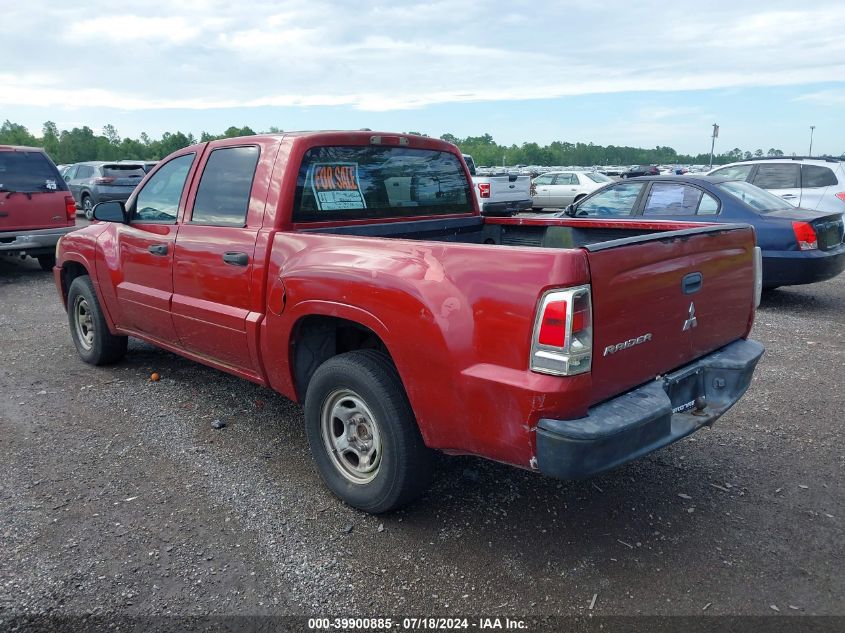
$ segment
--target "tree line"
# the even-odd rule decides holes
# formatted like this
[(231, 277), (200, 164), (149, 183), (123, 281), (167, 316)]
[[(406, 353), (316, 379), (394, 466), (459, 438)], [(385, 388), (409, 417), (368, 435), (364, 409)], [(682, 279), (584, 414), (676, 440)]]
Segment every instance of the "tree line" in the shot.
[[(248, 126), (240, 127), (232, 126), (217, 135), (203, 131), (198, 139), (192, 134), (179, 131), (165, 133), (155, 140), (144, 132), (136, 139), (121, 136), (111, 123), (104, 126), (98, 135), (89, 126), (77, 127), (70, 130), (59, 130), (54, 122), (48, 121), (43, 124), (40, 137), (33, 135), (25, 126), (6, 120), (0, 127), (0, 144), (43, 147), (58, 165), (91, 160), (157, 160), (191, 144), (223, 138), (252, 135), (257, 133)], [(490, 134), (461, 138), (446, 132), (440, 138), (458, 146), (463, 153), (471, 154), (478, 166), (511, 165), (579, 165), (583, 166), (645, 164), (708, 164), (709, 153), (681, 154), (669, 146), (658, 146), (653, 149), (613, 145), (603, 146), (590, 143), (556, 141), (544, 146), (531, 142), (508, 146), (497, 144)], [(783, 156), (784, 152), (778, 149), (747, 151), (736, 148), (713, 156), (715, 165), (751, 158)], [(267, 132), (278, 133), (281, 129), (272, 126)]]

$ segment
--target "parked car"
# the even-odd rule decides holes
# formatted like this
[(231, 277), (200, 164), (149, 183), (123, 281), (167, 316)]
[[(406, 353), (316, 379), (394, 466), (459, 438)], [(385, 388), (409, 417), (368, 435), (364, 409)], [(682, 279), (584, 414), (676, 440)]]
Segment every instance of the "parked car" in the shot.
[(785, 157), (754, 159), (730, 164), (711, 171), (711, 175), (746, 181), (771, 192), (795, 206), (818, 211), (841, 213), (845, 220), (845, 160), (833, 158)]
[(612, 185), (567, 209), (565, 214), (574, 217), (627, 217), (633, 219), (693, 220), (721, 223), (747, 223), (754, 226), (763, 259), (763, 286), (767, 288), (818, 282), (838, 275), (845, 267), (845, 245), (843, 241), (843, 221), (840, 214), (796, 208), (778, 197), (747, 182), (731, 180), (729, 176), (671, 176), (669, 177), (636, 179)]
[(740, 398), (749, 385), (763, 346), (748, 339), (759, 289), (759, 260), (751, 227), (604, 221), (594, 230), (574, 219), (485, 217), (480, 214), (466, 166), (455, 146), (431, 137), (358, 131), (262, 135), (218, 140), (184, 148), (162, 160), (127, 202), (103, 202), (93, 210), (97, 222), (61, 239), (55, 281), (69, 318), (70, 335), (83, 361), (98, 365), (120, 360), (131, 336), (271, 388), (304, 405), (306, 433), (319, 473), (332, 491), (350, 505), (369, 512), (385, 512), (413, 500), (430, 482), (433, 450), (477, 455), (560, 478), (586, 477), (640, 457), (712, 423)]
[(55, 265), (56, 244), (61, 237), (74, 229), (76, 212), (74, 203), (67, 186), (60, 176), (57, 168), (43, 149), (30, 147), (0, 145), (0, 257), (36, 257), (43, 270), (50, 270)]
[(562, 208), (573, 202), (578, 201), (590, 193), (614, 181), (613, 179), (596, 171), (571, 171), (548, 172), (537, 177), (532, 182), (532, 209), (538, 211), (544, 208)]
[(471, 176), (473, 190), (482, 213), (486, 215), (493, 215), (506, 216), (530, 209), (532, 205), (531, 196), (531, 175), (505, 174), (477, 175), (476, 167), (471, 156), (463, 153), (462, 157), (466, 163)]
[(660, 171), (658, 167), (654, 165), (637, 165), (629, 168), (620, 174), (620, 178), (629, 178), (633, 177), (659, 175)]
[(82, 210), (87, 219), (93, 219), (93, 208), (98, 202), (115, 200), (126, 201), (136, 186), (146, 175), (142, 165), (138, 162), (127, 163), (119, 162), (90, 161), (73, 164), (64, 175), (64, 179), (67, 183), (78, 207)]

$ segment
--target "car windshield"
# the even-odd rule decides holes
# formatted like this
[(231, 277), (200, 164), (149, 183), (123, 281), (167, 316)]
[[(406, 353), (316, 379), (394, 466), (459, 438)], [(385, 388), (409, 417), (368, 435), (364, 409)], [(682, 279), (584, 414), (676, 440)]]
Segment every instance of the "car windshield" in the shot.
[(602, 183), (613, 182), (613, 179), (605, 175), (598, 172), (588, 172), (584, 174), (592, 180), (597, 183)]
[(794, 208), (789, 204), (779, 197), (747, 182), (741, 181), (731, 181), (718, 184), (718, 188), (732, 195), (748, 205), (753, 209), (759, 213), (767, 213), (780, 210), (786, 210)]
[(64, 181), (60, 179), (57, 171), (46, 156), (40, 152), (12, 151), (2, 151), (0, 155), (0, 190), (6, 191), (25, 192), (50, 191), (59, 189), (65, 190)]

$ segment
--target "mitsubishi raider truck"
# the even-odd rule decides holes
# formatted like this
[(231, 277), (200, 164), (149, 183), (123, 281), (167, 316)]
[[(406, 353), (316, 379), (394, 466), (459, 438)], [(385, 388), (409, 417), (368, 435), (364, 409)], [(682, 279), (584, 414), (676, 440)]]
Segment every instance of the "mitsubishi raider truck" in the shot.
[(713, 423), (745, 393), (764, 348), (748, 338), (760, 292), (760, 260), (751, 226), (678, 222), (486, 217), (479, 212), (467, 168), (455, 146), (427, 137), (369, 132), (292, 133), (217, 140), (184, 148), (164, 159), (144, 179), (126, 202), (102, 202), (93, 211), (98, 222), (66, 236), (59, 243), (55, 282), (67, 310), (71, 338), (84, 362), (99, 365), (116, 362), (125, 354), (129, 335), (269, 388), (303, 405), (307, 437), (320, 475), (335, 494), (356, 508), (375, 513), (392, 510), (416, 498), (431, 480), (433, 451), (481, 456), (559, 478), (584, 478), (640, 457)]

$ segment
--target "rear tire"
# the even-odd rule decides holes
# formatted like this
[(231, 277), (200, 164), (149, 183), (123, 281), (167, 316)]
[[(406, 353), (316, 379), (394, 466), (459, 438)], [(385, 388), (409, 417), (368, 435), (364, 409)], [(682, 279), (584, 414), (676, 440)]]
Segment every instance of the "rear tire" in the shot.
[(387, 356), (374, 350), (358, 350), (336, 356), (321, 364), (309, 382), (305, 402), (305, 418), (308, 441), (320, 475), (330, 490), (348, 504), (366, 512), (376, 514), (395, 510), (415, 500), (431, 484), (433, 452), (425, 446), (397, 371)]
[(83, 211), (85, 218), (89, 220), (93, 220), (93, 204), (89, 195), (84, 195), (81, 202)]
[(42, 270), (47, 271), (51, 271), (56, 264), (56, 260), (55, 255), (41, 255), (36, 257)]
[(103, 365), (117, 362), (126, 354), (129, 337), (113, 335), (109, 330), (89, 276), (83, 275), (74, 279), (68, 292), (68, 317), (72, 339), (82, 360), (93, 365)]

